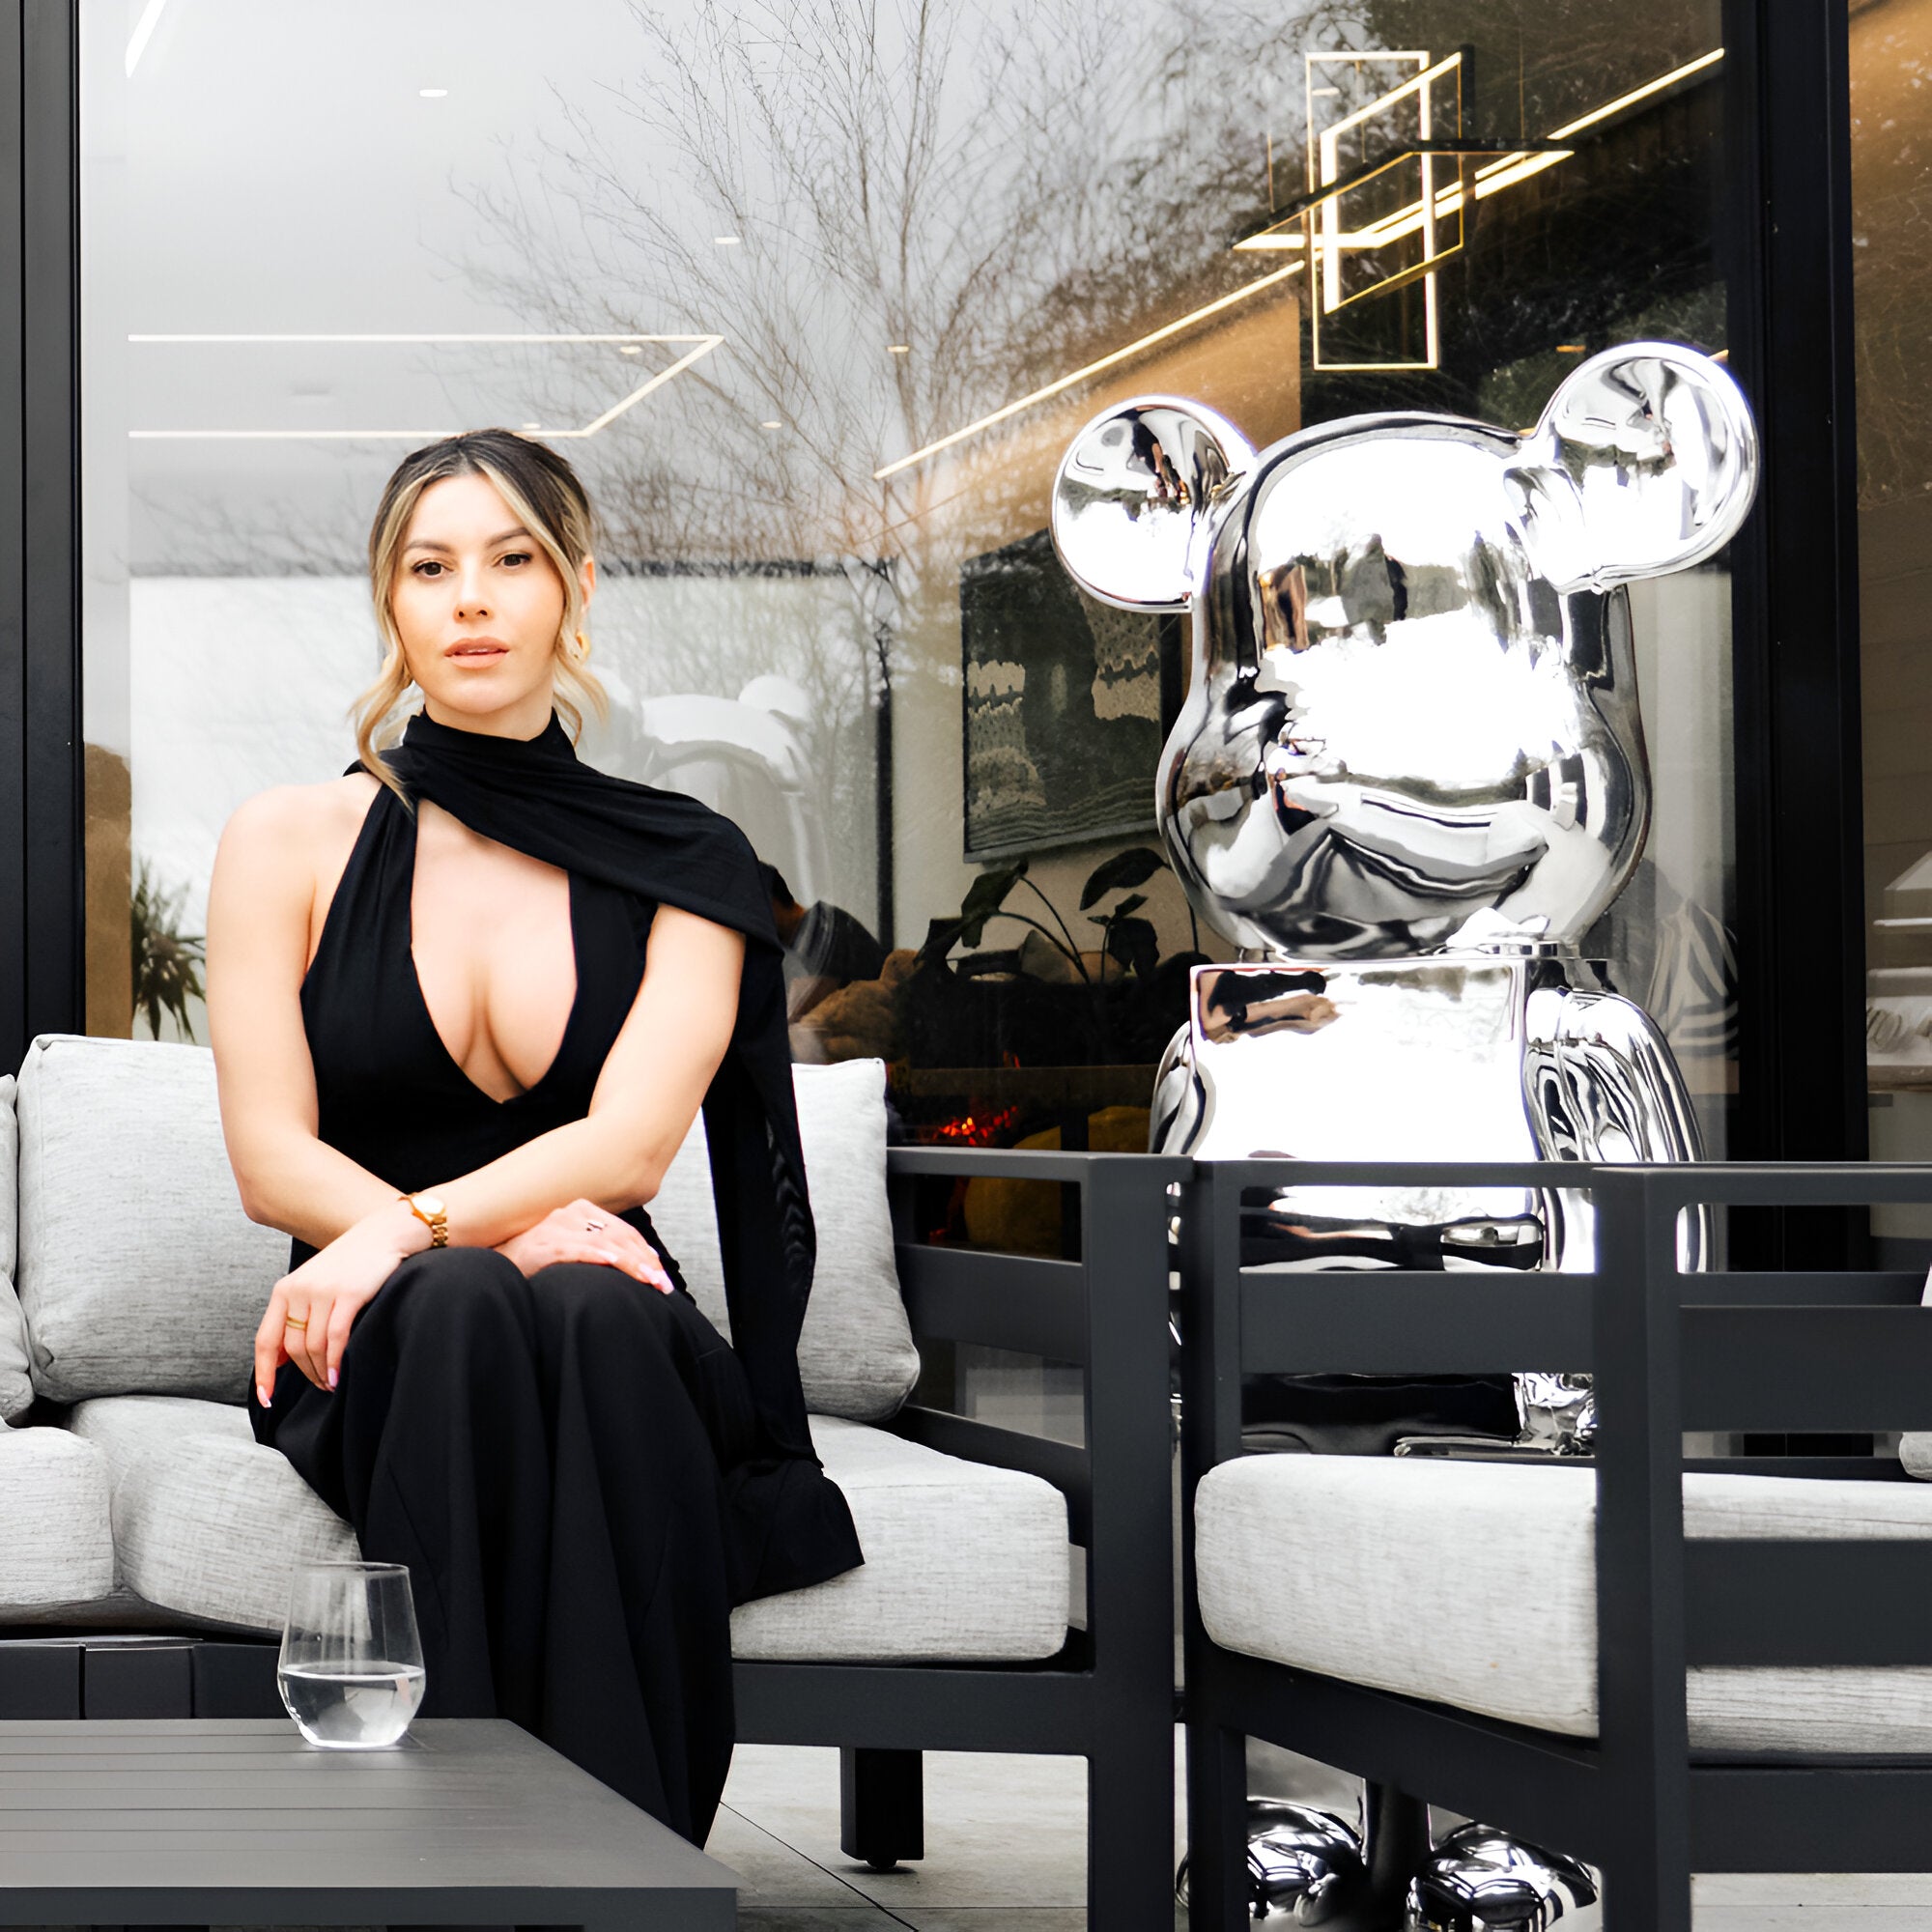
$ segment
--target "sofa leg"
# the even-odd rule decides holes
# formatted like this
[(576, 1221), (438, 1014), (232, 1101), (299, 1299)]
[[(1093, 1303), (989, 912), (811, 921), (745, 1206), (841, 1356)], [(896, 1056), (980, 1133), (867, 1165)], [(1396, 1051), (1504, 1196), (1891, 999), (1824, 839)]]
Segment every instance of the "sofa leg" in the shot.
[(1250, 1904), (1247, 1861), (1247, 1776), (1245, 1736), (1207, 1722), (1190, 1722), (1187, 1729), (1186, 1767), (1188, 1848), (1188, 1919), (1191, 1932), (1235, 1932), (1248, 1921)]
[(1158, 1722), (1118, 1726), (1113, 1737), (1088, 1758), (1088, 1925), (1110, 1932), (1171, 1932), (1175, 1921), (1174, 1866), (1174, 1729), (1164, 1711)]
[(917, 1750), (840, 1747), (841, 1851), (879, 1871), (923, 1858), (923, 1754)]

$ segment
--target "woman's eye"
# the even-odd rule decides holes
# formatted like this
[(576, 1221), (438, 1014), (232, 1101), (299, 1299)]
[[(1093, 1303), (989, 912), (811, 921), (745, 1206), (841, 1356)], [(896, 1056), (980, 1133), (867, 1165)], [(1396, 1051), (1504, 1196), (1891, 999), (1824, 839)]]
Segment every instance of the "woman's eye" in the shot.
[(520, 566), (530, 561), (530, 554), (526, 553), (507, 553), (499, 560), (504, 566)]
[(425, 559), (412, 566), (413, 573), (423, 578), (432, 578), (443, 574), (446, 566), (435, 559)]

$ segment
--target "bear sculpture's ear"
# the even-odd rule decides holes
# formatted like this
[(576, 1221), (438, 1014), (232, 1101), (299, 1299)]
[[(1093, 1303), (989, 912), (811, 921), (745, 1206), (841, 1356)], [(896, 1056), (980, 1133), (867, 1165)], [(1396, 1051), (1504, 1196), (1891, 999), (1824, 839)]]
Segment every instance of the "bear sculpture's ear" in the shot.
[(1195, 547), (1216, 491), (1254, 462), (1254, 449), (1234, 426), (1198, 403), (1152, 395), (1108, 410), (1078, 432), (1060, 466), (1053, 489), (1050, 521), (1057, 554), (1077, 583), (1106, 605), (1137, 611), (1179, 611), (1188, 607), (1202, 563)]
[(1580, 364), (1558, 387), (1507, 474), (1523, 541), (1541, 574), (1562, 591), (1597, 589), (1686, 568), (1715, 555), (1740, 528), (1755, 495), (1760, 456), (1755, 429), (1744, 393), (1722, 366), (1698, 351), (1669, 343), (1637, 342), (1598, 354)]

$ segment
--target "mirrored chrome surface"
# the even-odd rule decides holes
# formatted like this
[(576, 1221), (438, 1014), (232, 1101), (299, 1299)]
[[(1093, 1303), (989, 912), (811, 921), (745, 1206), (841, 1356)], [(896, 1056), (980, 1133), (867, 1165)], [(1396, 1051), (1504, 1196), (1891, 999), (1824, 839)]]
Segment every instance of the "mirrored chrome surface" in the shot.
[[(1508, 955), (1456, 954), (1353, 963), (1283, 961), (1196, 967), (1192, 977), (1189, 1024), (1171, 1043), (1155, 1080), (1152, 1150), (1203, 1157), (1403, 1161), (1681, 1161), (1701, 1155), (1696, 1120), (1668, 1047), (1641, 1009), (1605, 989), (1601, 969), (1554, 952)], [(1392, 1186), (1374, 1188), (1292, 1186), (1243, 1202), (1240, 1247), (1244, 1265), (1295, 1271), (1339, 1268), (1589, 1270), (1595, 1264), (1595, 1218), (1587, 1196), (1569, 1188)], [(1520, 1445), (1564, 1455), (1589, 1452), (1597, 1421), (1587, 1378), (1498, 1362), (1516, 1376)], [(1709, 1236), (1702, 1216), (1686, 1215), (1679, 1234), (1680, 1266), (1705, 1266)]]
[(1134, 609), (1176, 608), (1193, 594), (1192, 683), (1160, 764), (1156, 805), (1174, 866), (1199, 911), (1238, 947), (1318, 960), (1406, 955), (1463, 944), (1471, 920), (1493, 919), (1520, 936), (1573, 945), (1626, 883), (1643, 842), (1650, 810), (1625, 582), (1687, 567), (1711, 555), (1740, 526), (1754, 494), (1758, 452), (1746, 402), (1720, 365), (1676, 345), (1634, 344), (1588, 358), (1558, 388), (1538, 427), (1524, 438), (1459, 418), (1387, 414), (1329, 423), (1277, 442), (1220, 489), (1208, 519), (1140, 441), (1184, 435), (1182, 406), (1158, 397), (1090, 425), (1068, 453), (1056, 487), (1054, 532), (1070, 570), (1094, 593)]
[(1142, 611), (1185, 610), (1196, 585), (1198, 549), (1213, 500), (1234, 474), (1253, 465), (1254, 448), (1232, 424), (1202, 405), (1172, 398), (1149, 397), (1095, 418), (1079, 433), (1061, 463), (1052, 493), (1050, 522), (1056, 550), (1069, 574), (1094, 597), (1119, 608)]
[[(1153, 1148), (1207, 1158), (1494, 1162), (1596, 1158), (1585, 1131), (1605, 1110), (1587, 1107), (1599, 1047), (1589, 1029), (1566, 1027), (1572, 1001), (1594, 1001), (1618, 1013), (1635, 1037), (1649, 1026), (1638, 1009), (1604, 991), (1596, 970), (1561, 956), (1450, 955), (1354, 963), (1287, 961), (1197, 967), (1192, 975), (1189, 1028), (1171, 1044), (1155, 1083)], [(1243, 1211), (1244, 1262), (1281, 1267), (1589, 1268), (1594, 1236), (1585, 1207), (1569, 1191), (1416, 1186), (1376, 1189), (1293, 1187)], [(1633, 1122), (1655, 1150), (1641, 1158), (1678, 1158), (1696, 1128), (1680, 1089), (1677, 1108)], [(1544, 1093), (1552, 1084), (1569, 1105), (1553, 1134)]]
[[(1247, 1833), (1248, 1917), (1257, 1922), (1313, 1927), (1329, 1924), (1360, 1903), (1367, 1876), (1359, 1832), (1332, 1813), (1290, 1801), (1249, 1798), (1246, 1808)], [(1183, 1859), (1177, 1875), (1176, 1893), (1183, 1905), (1188, 1902), (1188, 1861)]]
[(1590, 1869), (1574, 1859), (1535, 1847), (1486, 1825), (1471, 1822), (1448, 1833), (1410, 1885), (1403, 1932), (1601, 1932), (1603, 1921), (1600, 1887)]

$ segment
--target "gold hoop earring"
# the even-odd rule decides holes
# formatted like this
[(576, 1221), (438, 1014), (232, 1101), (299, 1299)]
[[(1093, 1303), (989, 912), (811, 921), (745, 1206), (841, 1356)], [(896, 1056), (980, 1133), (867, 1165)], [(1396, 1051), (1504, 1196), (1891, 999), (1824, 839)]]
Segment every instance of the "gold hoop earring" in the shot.
[(583, 631), (580, 629), (575, 632), (576, 657), (580, 663), (585, 661), (590, 653), (590, 646)]

